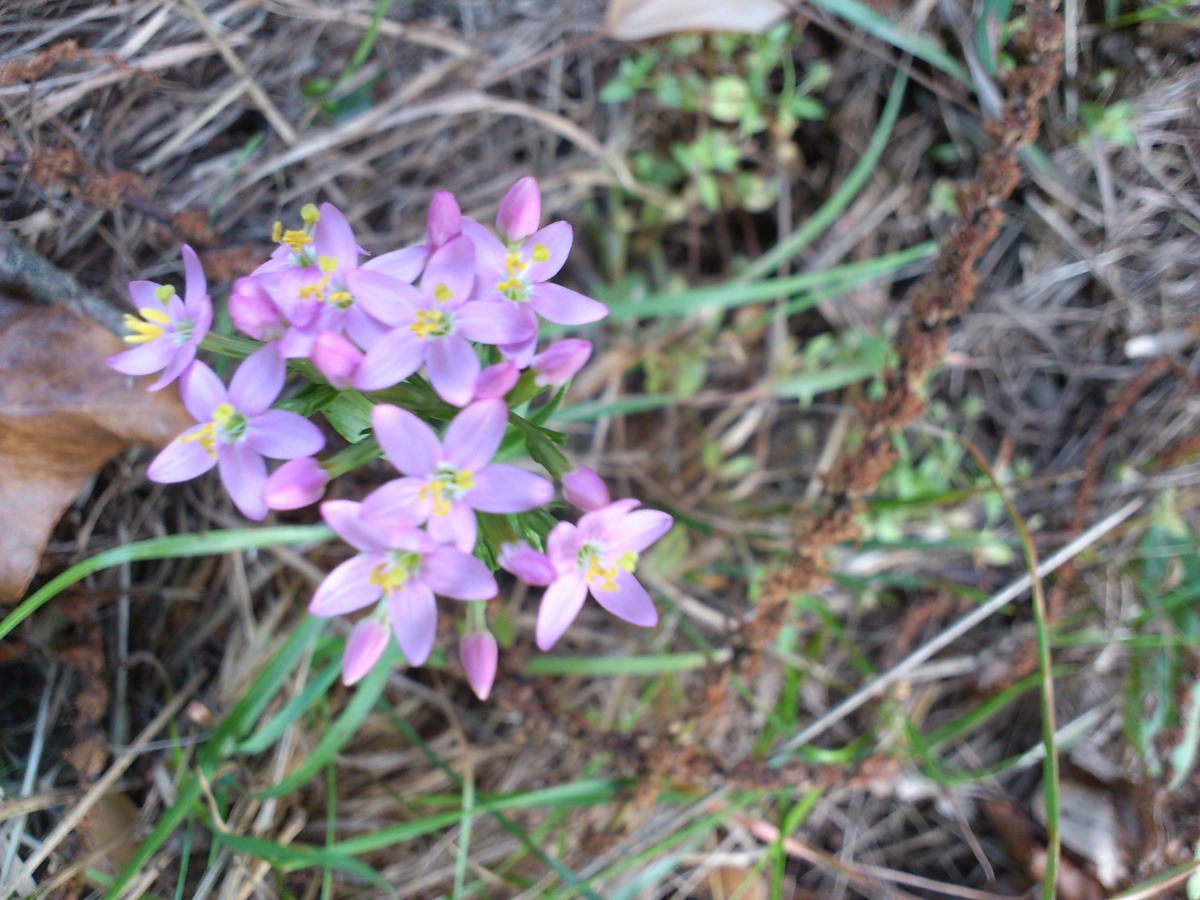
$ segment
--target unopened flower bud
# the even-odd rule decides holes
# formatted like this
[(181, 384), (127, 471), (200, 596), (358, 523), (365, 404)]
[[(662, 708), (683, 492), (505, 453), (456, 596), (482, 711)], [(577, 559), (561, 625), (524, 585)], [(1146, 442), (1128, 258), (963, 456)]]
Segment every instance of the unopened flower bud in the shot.
[(610, 494), (603, 480), (590, 467), (582, 466), (562, 475), (563, 492), (565, 499), (573, 505), (586, 511), (594, 511), (610, 504)]
[(462, 218), (461, 211), (454, 195), (447, 191), (436, 191), (432, 197), (429, 208), (427, 222), (427, 248), (431, 254), (462, 233), (461, 224)]
[(349, 340), (341, 335), (327, 332), (319, 335), (314, 344), (311, 354), (311, 362), (335, 389), (342, 390), (349, 389), (365, 355)]
[(522, 241), (536, 232), (540, 223), (541, 213), (541, 204), (540, 191), (536, 180), (530, 175), (519, 180), (507, 193), (501, 202), (497, 213), (496, 224), (498, 230), (506, 241), (513, 243)]
[(377, 663), (387, 646), (389, 635), (387, 627), (376, 618), (367, 618), (356, 623), (348, 636), (343, 655), (342, 680), (345, 685), (350, 686), (362, 679)]
[(474, 399), (479, 400), (503, 397), (515, 386), (520, 376), (520, 370), (517, 364), (509, 360), (484, 368), (476, 380)]
[(329, 477), (325, 469), (312, 457), (302, 457), (285, 463), (268, 477), (264, 491), (264, 499), (268, 508), (278, 510), (290, 510), (302, 508), (316, 502), (323, 496)]
[(525, 540), (503, 544), (497, 559), (499, 566), (532, 586), (548, 586), (555, 578), (557, 573), (549, 559), (545, 554), (533, 549)]
[(498, 665), (498, 648), (495, 639), (491, 633), (485, 630), (466, 634), (460, 639), (460, 657), (469, 683), (480, 700), (487, 700), (493, 685)]
[(244, 333), (257, 340), (270, 341), (280, 339), (287, 327), (278, 308), (257, 277), (249, 276), (237, 280), (234, 284), (228, 300), (228, 311), (235, 326)]
[(532, 359), (530, 365), (537, 373), (535, 383), (539, 386), (560, 386), (564, 384), (580, 370), (590, 357), (592, 350), (591, 342), (579, 339), (566, 339), (553, 344)]

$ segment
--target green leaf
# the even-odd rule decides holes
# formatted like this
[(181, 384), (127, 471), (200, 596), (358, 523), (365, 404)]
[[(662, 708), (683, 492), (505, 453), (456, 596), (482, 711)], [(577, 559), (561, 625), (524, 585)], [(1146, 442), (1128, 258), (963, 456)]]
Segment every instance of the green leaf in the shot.
[(264, 724), (251, 736), (237, 745), (235, 749), (238, 753), (250, 755), (261, 753), (273, 745), (282, 737), (288, 726), (297, 720), (319, 699), (325, 695), (341, 671), (341, 658), (329, 664), (317, 677), (309, 681), (303, 690), (290, 699), (273, 717)]
[(285, 873), (316, 866), (329, 867), (350, 874), (367, 881), (384, 891), (390, 896), (395, 896), (396, 892), (386, 880), (369, 865), (344, 854), (336, 852), (330, 849), (301, 844), (282, 845), (272, 841), (215, 829), (212, 833), (216, 841), (239, 853), (267, 862), (273, 867)]
[(726, 75), (713, 79), (710, 89), (709, 113), (716, 120), (730, 124), (739, 122), (747, 105), (752, 102), (750, 87), (743, 78), (733, 75)]
[(544, 655), (533, 658), (523, 670), (526, 675), (596, 676), (627, 676), (642, 677), (697, 670), (705, 667), (710, 663), (705, 653), (695, 652), (638, 656), (554, 656)]
[(358, 391), (349, 390), (342, 392), (322, 409), (324, 416), (339, 434), (349, 442), (355, 444), (360, 442), (372, 429), (371, 414), (375, 404)]

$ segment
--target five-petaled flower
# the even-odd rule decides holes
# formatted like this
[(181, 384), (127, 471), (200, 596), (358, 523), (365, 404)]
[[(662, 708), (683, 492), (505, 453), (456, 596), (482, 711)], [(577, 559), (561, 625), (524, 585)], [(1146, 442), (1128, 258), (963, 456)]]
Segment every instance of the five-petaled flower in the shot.
[(364, 501), (362, 513), (365, 520), (382, 522), (401, 520), (417, 525), (427, 522), (429, 533), (439, 542), (452, 543), (465, 552), (473, 551), (477, 536), (476, 510), (491, 513), (517, 513), (543, 506), (553, 498), (553, 486), (547, 479), (514, 466), (490, 462), (503, 440), (509, 410), (502, 399), (487, 399), (472, 404), (457, 415), (447, 428), (444, 441), (440, 441), (430, 426), (410, 412), (391, 405), (376, 405), (372, 415), (375, 436), (390, 462), (406, 477), (387, 483)]
[(161, 370), (160, 378), (148, 389), (153, 391), (161, 389), (179, 377), (195, 358), (197, 348), (210, 328), (213, 312), (202, 267), (196, 253), (185, 244), (182, 249), (185, 268), (185, 295), (181, 300), (173, 287), (148, 281), (134, 281), (129, 284), (130, 294), (141, 316), (126, 314), (124, 320), (133, 333), (124, 338), (127, 343), (138, 345), (107, 360), (108, 366), (126, 375), (147, 375)]
[[(342, 499), (323, 502), (320, 510), (326, 522), (340, 537), (361, 553), (336, 567), (316, 590), (308, 609), (314, 616), (327, 617), (353, 612), (382, 600), (386, 614), (399, 645), (411, 665), (423, 665), (432, 650), (437, 628), (436, 594), (458, 600), (471, 601), (491, 599), (498, 591), (496, 581), (482, 561), (452, 546), (439, 543), (429, 533), (399, 519), (367, 521), (361, 514), (362, 504)], [(376, 635), (362, 634), (356, 646), (354, 675), (369, 670), (376, 660), (364, 658), (368, 649), (377, 658), (384, 648)]]
[(189, 480), (217, 466), (223, 482), (237, 508), (250, 519), (263, 520), (268, 509), (264, 496), (267, 474), (264, 457), (287, 460), (316, 454), (324, 445), (324, 437), (314, 424), (298, 414), (269, 408), (282, 390), (286, 372), (285, 363), (274, 346), (268, 344), (247, 358), (236, 371), (228, 389), (207, 365), (194, 361), (181, 380), (181, 395), (186, 409), (199, 423), (172, 441), (152, 462), (147, 473), (152, 482), (171, 483)]

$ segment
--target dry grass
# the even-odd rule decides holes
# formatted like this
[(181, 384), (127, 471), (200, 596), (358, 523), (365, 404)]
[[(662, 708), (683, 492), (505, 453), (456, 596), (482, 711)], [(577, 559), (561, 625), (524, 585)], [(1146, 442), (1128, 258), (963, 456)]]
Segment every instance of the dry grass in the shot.
[[(253, 798), (308, 755), (353, 693), (334, 687), (327, 708), (265, 753), (228, 764), (215, 816), (232, 833), (313, 845), (370, 834), (428, 813), (430, 794), (457, 797), (464, 777), (482, 794), (537, 790), (613, 772), (641, 780), (608, 805), (505, 813), (580, 877), (600, 872), (722, 810), (731, 813), (683, 847), (677, 862), (627, 897), (727, 897), (724, 874), (762, 861), (781, 818), (807, 789), (822, 790), (781, 863), (784, 897), (939, 896), (927, 882), (887, 880), (895, 871), (957, 889), (1012, 897), (1028, 887), (1028, 858), (1041, 834), (1029, 811), (1038, 786), (1036, 691), (938, 751), (932, 768), (912, 739), (965, 716), (1019, 675), (1034, 630), (1025, 611), (989, 620), (824, 735), (818, 743), (834, 752), (868, 735), (860, 753), (813, 754), (788, 785), (759, 765), (760, 739), (794, 680), (797, 725), (812, 721), (974, 605), (962, 588), (990, 594), (1021, 572), (1020, 562), (946, 540), (987, 530), (1004, 539), (1013, 532), (973, 497), (911, 511), (897, 527), (912, 544), (842, 546), (833, 556), (840, 579), (790, 616), (787, 651), (774, 652), (705, 738), (708, 768), (638, 772), (648, 746), (688, 747), (705, 712), (702, 675), (600, 678), (527, 676), (533, 604), (519, 592), (500, 601), (518, 628), (492, 702), (475, 703), (454, 663), (394, 674), (386, 695), (394, 712), (370, 716), (325, 779), (278, 799)], [(586, 233), (568, 274), (582, 289), (603, 290), (610, 269), (601, 237), (619, 221), (610, 190), (623, 185), (630, 205), (654, 190), (634, 182), (624, 159), (697, 124), (644, 102), (618, 113), (595, 98), (625, 49), (598, 37), (599, 3), (394, 3), (366, 59), (341, 88), (368, 87), (363, 107), (330, 114), (302, 88), (317, 78), (337, 80), (372, 22), (373, 2), (177, 3), (14, 2), (0, 12), (0, 189), (6, 221), (31, 245), (100, 294), (119, 299), (128, 279), (173, 274), (182, 238), (204, 246), (206, 267), (219, 282), (246, 271), (267, 248), (270, 225), (318, 195), (342, 207), (372, 252), (418, 239), (432, 190), (455, 190), (466, 212), (485, 219), (517, 174), (537, 174), (548, 205)], [(980, 301), (951, 332), (952, 357), (933, 389), (950, 406), (943, 423), (980, 443), (999, 470), (1024, 457), (1032, 469), (1010, 486), (1045, 552), (1131, 498), (1173, 487), (1176, 509), (1196, 535), (1196, 464), (1173, 450), (1198, 431), (1196, 395), (1176, 369), (1153, 381), (1094, 454), (1100, 484), (1081, 522), (1070, 511), (1106, 409), (1145, 365), (1138, 348), (1164, 346), (1182, 370), (1195, 372), (1200, 196), (1197, 186), (1197, 62), (1142, 32), (1143, 58), (1093, 24), (1075, 32), (1075, 72), (1045, 118), (1055, 124), (1103, 66), (1118, 66), (1136, 118), (1136, 147), (1080, 143), (1076, 124), (1052, 125), (1041, 144), (1054, 167), (1017, 191), (1003, 235), (983, 262)], [(806, 408), (770, 390), (810, 337), (833, 329), (887, 333), (900, 320), (912, 267), (780, 324), (756, 306), (716, 319), (675, 319), (612, 327), (572, 399), (614, 404), (703, 357), (702, 390), (655, 414), (609, 415), (572, 427), (575, 452), (630, 493), (689, 522), (686, 539), (655, 561), (650, 583), (665, 601), (663, 627), (643, 635), (586, 612), (561, 648), (575, 656), (689, 652), (701, 641), (729, 655), (729, 621), (747, 616), (764, 575), (790, 547), (794, 516), (821, 496), (821, 476), (856, 444), (858, 384)], [(104, 805), (48, 851), (60, 896), (88, 896), (81, 862), (103, 871), (133, 849), (127, 836), (106, 848), (99, 825), (114, 820), (143, 837), (173, 799), (174, 750), (188, 759), (212, 722), (236, 701), (342, 550), (329, 546), (148, 563), (95, 575), (1, 649), (0, 735), (19, 785), (35, 734), (45, 737), (39, 776), (20, 807), (5, 797), (4, 816), (30, 815), (24, 832), (43, 840), (100, 778), (134, 803), (136, 822)], [(1123, 846), (1126, 885), (1188, 859), (1200, 833), (1196, 775), (1168, 799), (1122, 736), (1120, 692), (1132, 655), (1119, 640), (1132, 608), (1130, 575), (1148, 519), (1141, 514), (1095, 550), (1056, 612), (1072, 630), (1094, 625), (1113, 640), (1056, 650), (1058, 711), (1071, 780), (1107, 779), (1109, 796), (1160, 815)], [(834, 114), (800, 131), (798, 163), (761, 152), (757, 164), (789, 188), (765, 215), (692, 213), (683, 223), (631, 232), (626, 267), (647, 270), (656, 252), (691, 281), (720, 280), (804, 221), (843, 179), (870, 140), (893, 70), (865, 49), (810, 26), (797, 40), (797, 60), (829, 59), (837, 73), (822, 98)], [(920, 89), (905, 107), (881, 165), (832, 229), (791, 264), (798, 272), (871, 259), (943, 232), (949, 219), (931, 204), (937, 178), (969, 179), (987, 142), (976, 114)], [(45, 558), (45, 574), (128, 540), (236, 526), (232, 507), (211, 478), (171, 491), (147, 484), (143, 454), (113, 461), (63, 520)], [(190, 839), (189, 897), (316, 896), (323, 888), (320, 868), (279, 877), (251, 856), (216, 848), (202, 827)], [(561, 886), (510, 830), (482, 813), (472, 821), (469, 874), (483, 896), (545, 897)], [(363, 855), (404, 898), (446, 896), (454, 885), (459, 826)], [(177, 735), (134, 756), (129, 743), (174, 697), (187, 704)], [(147, 869), (153, 894), (171, 895), (184, 851), (182, 828)], [(670, 852), (665, 847), (628, 874), (610, 874), (594, 890), (608, 898)], [(1027, 846), (1011, 842), (995, 800), (1013, 804)], [(387, 474), (373, 466), (338, 484), (355, 496)], [(951, 783), (945, 767), (976, 771), (1010, 760), (1003, 773)], [(335, 896), (376, 896), (376, 889), (339, 875)], [(397, 718), (421, 736), (444, 769), (397, 729)], [(758, 786), (768, 793), (734, 813), (740, 791)], [(930, 148), (950, 144), (959, 161), (934, 163)], [(983, 413), (968, 416), (966, 397), (983, 398)], [(309, 658), (286, 693), (303, 689)]]

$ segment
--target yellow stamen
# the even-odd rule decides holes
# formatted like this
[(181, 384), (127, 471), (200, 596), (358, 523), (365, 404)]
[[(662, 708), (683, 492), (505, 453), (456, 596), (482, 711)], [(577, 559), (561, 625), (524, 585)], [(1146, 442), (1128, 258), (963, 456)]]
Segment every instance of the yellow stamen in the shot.
[[(124, 321), (127, 327), (134, 333), (124, 337), (125, 342), (132, 344), (140, 344), (149, 342), (160, 337), (166, 332), (162, 325), (144, 321), (131, 314), (125, 314)], [(142, 310), (143, 314), (148, 310)]]
[(445, 302), (453, 298), (454, 294), (444, 283), (439, 283), (435, 288), (433, 293), (435, 298), (438, 302)]
[(631, 573), (635, 571), (639, 556), (638, 552), (628, 551), (617, 561), (617, 566)]
[(326, 275), (331, 274), (337, 268), (338, 262), (336, 258), (327, 255), (323, 255), (318, 258), (317, 264), (320, 271)]
[(301, 214), (302, 220), (307, 227), (311, 227), (319, 220), (320, 216), (318, 209), (315, 205), (310, 203), (302, 207)]
[(139, 310), (140, 315), (146, 320), (161, 325), (166, 325), (170, 323), (169, 317), (164, 311), (150, 307), (146, 307)]
[(169, 285), (160, 285), (155, 290), (155, 296), (159, 301), (165, 305), (175, 294), (175, 289)]
[(502, 293), (509, 291), (520, 291), (524, 289), (525, 285), (516, 275), (512, 275), (507, 279), (496, 284), (496, 290)]
[(216, 442), (216, 422), (210, 421), (193, 433), (189, 435), (184, 435), (179, 439), (183, 442), (189, 442), (198, 441), (203, 449), (213, 458), (217, 457)]
[(214, 410), (212, 418), (213, 422), (220, 425), (224, 425), (236, 414), (236, 410), (234, 406), (228, 402), (224, 402), (219, 404)]
[(295, 253), (301, 253), (305, 247), (313, 241), (313, 238), (306, 232), (302, 230), (287, 230), (282, 233), (281, 237), (278, 238), (279, 242), (289, 247)]
[(376, 567), (371, 573), (368, 579), (369, 583), (381, 587), (386, 594), (402, 588), (411, 575), (403, 566), (390, 567), (385, 563)]
[[(507, 254), (505, 263), (507, 273), (511, 276), (523, 272), (528, 266), (528, 262), (522, 259), (519, 253), (511, 252)], [(544, 244), (539, 246), (544, 248)]]
[(446, 322), (444, 314), (437, 310), (417, 310), (416, 315), (416, 321), (408, 327), (421, 339), (427, 339), (435, 334), (444, 333)]
[(272, 242), (277, 243), (281, 243), (283, 231), (282, 221), (275, 221), (272, 228), (271, 237)]
[(536, 262), (543, 263), (549, 261), (550, 257), (550, 252), (548, 248), (545, 244), (540, 243), (535, 245), (532, 251), (532, 259)]
[(353, 295), (348, 291), (343, 290), (333, 292), (326, 297), (326, 301), (343, 308), (350, 306), (353, 302)]
[(324, 286), (327, 282), (327, 278), (322, 280), (314, 284), (302, 286), (299, 290), (299, 296), (303, 299), (311, 299), (324, 300)]

